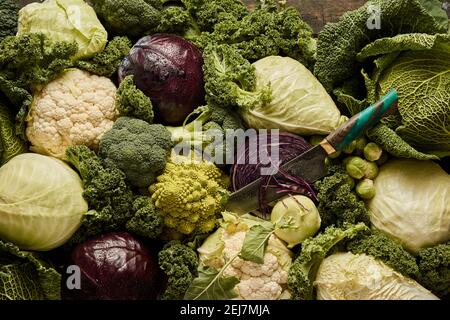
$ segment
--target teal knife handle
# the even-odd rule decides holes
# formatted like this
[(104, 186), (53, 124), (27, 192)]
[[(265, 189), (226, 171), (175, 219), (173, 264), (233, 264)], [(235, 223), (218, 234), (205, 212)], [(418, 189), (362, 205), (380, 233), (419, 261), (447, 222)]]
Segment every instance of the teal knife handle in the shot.
[(348, 121), (329, 135), (326, 139), (331, 146), (338, 152), (347, 146), (353, 141), (361, 136), (368, 130), (374, 126), (385, 116), (393, 114), (397, 111), (398, 99), (398, 92), (393, 88), (389, 93), (377, 102), (354, 116)]

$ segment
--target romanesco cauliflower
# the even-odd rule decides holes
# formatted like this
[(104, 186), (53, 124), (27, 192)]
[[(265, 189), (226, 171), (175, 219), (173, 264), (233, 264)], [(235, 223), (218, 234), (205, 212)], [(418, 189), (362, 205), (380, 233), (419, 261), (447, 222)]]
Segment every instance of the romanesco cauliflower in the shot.
[(149, 189), (156, 207), (164, 214), (164, 218), (165, 226), (175, 231), (186, 235), (194, 233), (192, 232), (206, 233), (212, 230), (216, 225), (217, 219), (228, 194), (227, 188), (228, 182), (227, 176), (213, 164), (208, 162), (185, 162), (173, 161), (168, 163), (163, 174), (157, 178), (157, 183), (151, 185)]

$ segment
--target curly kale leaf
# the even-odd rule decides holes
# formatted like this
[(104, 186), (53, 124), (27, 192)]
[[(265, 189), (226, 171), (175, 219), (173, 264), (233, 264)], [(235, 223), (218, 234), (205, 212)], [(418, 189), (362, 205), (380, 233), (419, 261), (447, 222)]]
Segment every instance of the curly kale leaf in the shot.
[(350, 177), (343, 166), (335, 166), (330, 168), (330, 175), (324, 178), (320, 181), (316, 182), (315, 186), (318, 192), (317, 195), (319, 202), (318, 208), (322, 221), (322, 226), (327, 226), (334, 225), (341, 226), (345, 223), (354, 223), (363, 222), (369, 225), (369, 216), (364, 204), (352, 190), (350, 185), (348, 182)]
[(255, 68), (232, 47), (228, 45), (212, 45), (207, 47), (204, 53), (204, 57), (205, 63), (203, 68), (205, 81), (205, 88), (208, 103), (223, 106), (237, 106), (244, 109), (251, 109), (257, 106), (263, 105), (271, 101), (272, 97), (270, 87), (266, 87), (257, 89), (256, 84)]
[(18, 19), (18, 15), (19, 7), (16, 1), (12, 0), (3, 0), (0, 4), (0, 42), (6, 37), (15, 35), (17, 32)]
[(166, 300), (182, 300), (189, 287), (198, 274), (197, 267), (198, 269), (199, 260), (196, 252), (188, 246), (176, 241), (172, 241), (165, 245), (165, 247), (159, 252), (159, 265), (168, 278), (166, 289), (162, 295), (161, 299)]
[(346, 224), (341, 228), (329, 227), (323, 232), (313, 238), (308, 238), (303, 242), (300, 254), (294, 261), (289, 271), (288, 278), (288, 287), (292, 295), (292, 299), (297, 300), (311, 300), (315, 298), (314, 295), (313, 283), (319, 266), (323, 260), (333, 249), (337, 245), (342, 241), (347, 239), (351, 239), (357, 236), (362, 232), (367, 231), (368, 227), (362, 223), (355, 225)]
[(347, 249), (355, 254), (365, 254), (373, 257), (376, 259), (380, 260), (390, 267), (408, 277), (415, 279), (419, 276), (419, 270), (414, 256), (407, 252), (400, 244), (378, 231), (373, 231), (371, 232), (367, 232), (353, 239), (347, 243)]
[(419, 269), (419, 282), (424, 286), (443, 299), (450, 299), (450, 242), (444, 244), (440, 244), (433, 247), (424, 249), (419, 252), (417, 258)]
[(137, 88), (134, 82), (134, 76), (130, 75), (123, 79), (116, 93), (116, 108), (119, 112), (121, 116), (125, 116), (134, 117), (145, 121), (150, 124), (154, 123), (153, 122), (154, 116), (153, 106), (150, 98), (145, 95), (141, 90)]
[(130, 40), (126, 37), (115, 37), (110, 41), (105, 49), (101, 52), (97, 54), (89, 60), (81, 61), (77, 61), (75, 65), (79, 68), (100, 76), (109, 77), (113, 76), (117, 70), (122, 59), (129, 54), (132, 44)]

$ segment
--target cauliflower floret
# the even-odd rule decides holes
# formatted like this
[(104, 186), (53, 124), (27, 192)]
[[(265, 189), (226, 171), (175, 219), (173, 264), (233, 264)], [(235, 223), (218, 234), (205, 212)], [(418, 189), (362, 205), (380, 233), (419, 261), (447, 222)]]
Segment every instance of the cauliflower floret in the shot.
[[(234, 287), (239, 296), (237, 299), (250, 300), (272, 300), (279, 299), (287, 293), (286, 289), (288, 277), (288, 272), (291, 262), (290, 252), (280, 240), (273, 234), (270, 236), (262, 264), (243, 260), (242, 258), (236, 256), (240, 253), (248, 228), (236, 227), (233, 225), (228, 225), (228, 227), (219, 229), (220, 237), (223, 248), (220, 256), (213, 259), (207, 259), (200, 248), (202, 262), (206, 265), (217, 269), (221, 269), (225, 265), (225, 261), (233, 260), (229, 266), (223, 272), (224, 277), (236, 277), (241, 281)], [(203, 251), (208, 253), (208, 250)]]
[(101, 138), (105, 132), (110, 130), (118, 116), (115, 106), (116, 87), (110, 79), (93, 75), (87, 72), (76, 69), (69, 69), (56, 79), (48, 84), (34, 96), (27, 122), (26, 134), (32, 145), (31, 150), (35, 152), (60, 158), (64, 158), (66, 147), (83, 144), (93, 149), (97, 149)]

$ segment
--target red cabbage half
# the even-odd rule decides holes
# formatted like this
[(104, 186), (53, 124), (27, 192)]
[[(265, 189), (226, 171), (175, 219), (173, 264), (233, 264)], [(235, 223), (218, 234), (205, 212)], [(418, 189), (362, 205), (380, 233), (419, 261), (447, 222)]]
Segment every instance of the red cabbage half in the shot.
[(157, 120), (165, 125), (181, 125), (187, 116), (197, 107), (203, 104), (205, 95), (202, 66), (203, 62), (202, 53), (191, 43), (179, 36), (168, 34), (156, 34), (141, 38), (134, 46), (129, 54), (121, 63), (118, 74), (120, 83), (127, 75), (134, 75), (135, 85), (152, 100)]
[[(262, 186), (259, 194), (260, 204), (260, 211), (265, 219), (270, 212), (270, 208), (268, 204), (265, 200), (265, 193), (270, 187), (281, 193), (292, 194), (302, 194), (310, 197), (316, 200), (316, 196), (312, 186), (300, 177), (293, 176), (279, 168), (283, 164), (310, 149), (311, 145), (303, 138), (294, 134), (283, 132), (278, 132), (278, 139), (272, 139), (272, 131), (268, 131), (267, 137), (261, 138), (261, 135), (253, 135), (243, 144), (238, 147), (235, 164), (231, 167), (231, 186), (234, 192), (238, 190), (261, 177), (262, 179)], [(261, 149), (266, 158), (270, 160), (273, 167), (278, 168), (278, 174), (271, 176), (261, 176), (261, 168), (269, 166), (260, 162), (253, 164), (250, 163), (249, 159), (261, 158), (255, 152), (261, 153)], [(274, 143), (278, 143), (279, 149), (279, 157), (272, 156), (271, 152)], [(257, 144), (259, 148), (250, 148), (250, 146)]]

